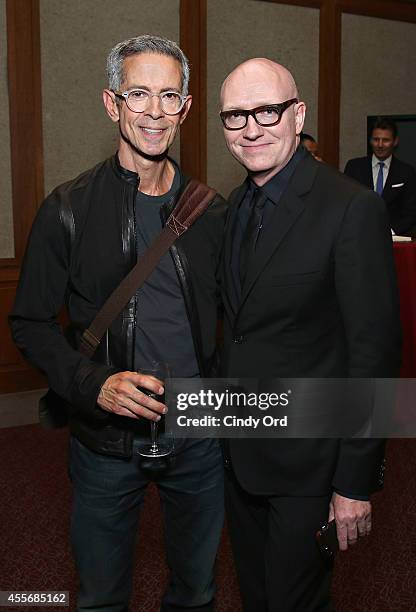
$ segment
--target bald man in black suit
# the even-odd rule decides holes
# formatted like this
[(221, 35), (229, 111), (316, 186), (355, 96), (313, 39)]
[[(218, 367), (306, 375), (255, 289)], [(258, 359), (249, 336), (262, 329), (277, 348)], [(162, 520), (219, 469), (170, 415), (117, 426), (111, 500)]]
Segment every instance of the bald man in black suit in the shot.
[[(299, 143), (305, 116), (305, 104), (300, 100), (295, 82), (288, 70), (272, 61), (260, 57), (240, 64), (225, 80), (221, 94), (222, 118), (228, 151), (249, 171), (245, 182), (230, 195), (221, 273), (224, 306), (224, 375), (233, 378), (358, 378), (394, 376), (398, 368), (400, 343), (398, 303), (390, 233), (385, 207), (381, 198), (324, 163), (317, 162)], [(344, 550), (371, 531), (371, 494), (382, 485), (384, 444), (378, 439), (252, 439), (230, 439), (226, 448), (226, 499), (229, 529), (245, 612), (329, 612), (332, 608), (330, 597), (331, 566), (321, 556), (315, 541), (316, 532), (325, 521), (335, 519), (340, 548)]]

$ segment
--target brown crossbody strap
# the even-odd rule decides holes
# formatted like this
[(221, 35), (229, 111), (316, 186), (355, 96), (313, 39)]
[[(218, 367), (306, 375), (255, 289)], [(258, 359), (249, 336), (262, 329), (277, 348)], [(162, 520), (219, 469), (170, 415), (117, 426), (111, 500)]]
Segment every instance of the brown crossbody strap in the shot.
[(155, 268), (157, 264), (179, 236), (181, 236), (206, 209), (215, 196), (216, 191), (194, 179), (191, 179), (179, 199), (165, 226), (145, 252), (138, 260), (136, 264), (111, 294), (94, 319), (89, 328), (85, 330), (82, 336), (79, 349), (85, 356), (92, 357), (106, 331), (134, 294), (139, 290)]

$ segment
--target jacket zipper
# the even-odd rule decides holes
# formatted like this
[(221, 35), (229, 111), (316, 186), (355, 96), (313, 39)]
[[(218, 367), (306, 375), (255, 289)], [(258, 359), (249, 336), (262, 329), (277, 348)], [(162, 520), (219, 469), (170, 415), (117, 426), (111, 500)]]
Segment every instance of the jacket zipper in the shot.
[[(130, 186), (124, 185), (123, 192), (123, 203), (126, 199), (126, 223), (129, 223), (132, 217), (133, 227), (133, 241), (130, 237), (129, 243), (130, 267), (132, 268), (135, 264), (137, 260), (137, 237), (136, 216), (135, 212), (136, 204), (136, 195), (140, 182), (140, 178), (138, 177), (137, 182), (131, 191), (132, 195), (132, 204), (131, 208), (132, 212), (131, 216), (129, 215), (130, 211), (129, 203), (130, 191)], [(131, 335), (131, 352), (128, 366), (133, 372), (135, 367), (135, 343), (137, 316), (137, 291), (132, 298), (133, 304), (133, 317)], [(126, 455), (132, 455), (134, 432), (130, 430), (125, 431), (124, 444), (124, 451)], [(132, 242), (134, 242), (134, 253), (132, 249)], [(128, 330), (127, 332), (127, 345), (128, 343)], [(126, 325), (132, 325), (129, 321)]]
[(202, 354), (202, 340), (201, 340), (199, 316), (193, 294), (192, 286), (188, 282), (187, 277), (190, 278), (188, 262), (186, 255), (181, 250), (178, 246), (172, 245), (171, 249), (175, 267), (178, 273), (184, 298), (185, 304), (190, 325), (195, 352), (199, 370), (200, 376), (203, 377), (205, 372), (204, 362)]
[[(132, 342), (132, 352), (131, 359), (132, 369), (135, 370), (135, 345), (136, 337), (137, 315), (137, 291), (136, 291), (133, 298), (133, 319)], [(133, 193), (133, 203), (132, 207), (133, 215), (133, 226), (134, 244), (136, 257), (135, 259), (137, 262), (137, 232), (136, 209), (136, 199), (137, 191), (140, 183), (140, 179), (138, 176), (138, 181), (135, 189)]]

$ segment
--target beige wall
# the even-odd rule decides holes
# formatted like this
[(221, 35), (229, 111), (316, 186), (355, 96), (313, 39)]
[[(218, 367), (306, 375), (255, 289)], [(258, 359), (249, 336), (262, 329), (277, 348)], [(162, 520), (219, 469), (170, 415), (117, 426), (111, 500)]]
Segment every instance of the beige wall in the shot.
[(416, 60), (416, 24), (398, 22), (386, 20), (345, 14), (343, 18), (341, 89), (340, 166), (342, 170), (349, 158), (366, 155), (366, 115), (401, 114), (416, 114), (416, 80), (413, 76), (415, 72)]
[(12, 211), (11, 176), (10, 157), (9, 105), (8, 96), (7, 73), (7, 41), (5, 0), (0, 0), (0, 132), (1, 136), (0, 141), (0, 258), (9, 258), (14, 256), (13, 216)]
[[(45, 160), (45, 192), (48, 193), (56, 185), (75, 176), (115, 152), (118, 134), (116, 126), (107, 118), (101, 99), (102, 89), (107, 86), (105, 71), (106, 57), (113, 44), (130, 37), (147, 33), (164, 36), (179, 42), (179, 0), (124, 0), (117, 2), (110, 0), (72, 0), (66, 3), (59, 0), (40, 0), (44, 154)], [(178, 159), (178, 145), (170, 151)]]
[(209, 0), (208, 5), (207, 45), (208, 49), (208, 182), (225, 195), (244, 178), (245, 172), (229, 154), (225, 146), (218, 114), (219, 108), (219, 89), (224, 78), (237, 64), (251, 57), (264, 56), (277, 60), (292, 71), (298, 84), (301, 98), (307, 102), (308, 110), (305, 131), (317, 135), (318, 72), (319, 64), (319, 11), (315, 9), (287, 6), (250, 0)]

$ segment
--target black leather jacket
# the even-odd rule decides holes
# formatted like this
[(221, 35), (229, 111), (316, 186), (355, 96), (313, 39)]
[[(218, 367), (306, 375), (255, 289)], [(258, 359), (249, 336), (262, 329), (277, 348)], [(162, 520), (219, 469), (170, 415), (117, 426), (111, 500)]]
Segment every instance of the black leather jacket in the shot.
[[(137, 303), (135, 296), (110, 327), (91, 361), (75, 349), (80, 335), (88, 326), (109, 295), (136, 262), (135, 198), (139, 180), (137, 174), (122, 168), (115, 155), (69, 182), (57, 187), (45, 200), (36, 217), (29, 239), (10, 323), (15, 342), (26, 358), (46, 373), (50, 386), (67, 403), (71, 432), (90, 448), (98, 452), (126, 457), (130, 456), (135, 424), (132, 419), (111, 414), (101, 409), (96, 403), (101, 386), (110, 375), (119, 371), (134, 370), (134, 338), (136, 325)], [(221, 249), (225, 202), (217, 195), (209, 208), (170, 249), (177, 272), (190, 322), (195, 349), (201, 375), (208, 376), (215, 354), (218, 294), (215, 274)], [(167, 219), (188, 180), (181, 174), (181, 186), (178, 194), (164, 206), (161, 212), (163, 220)], [(71, 323), (64, 337), (56, 317), (64, 303)]]

